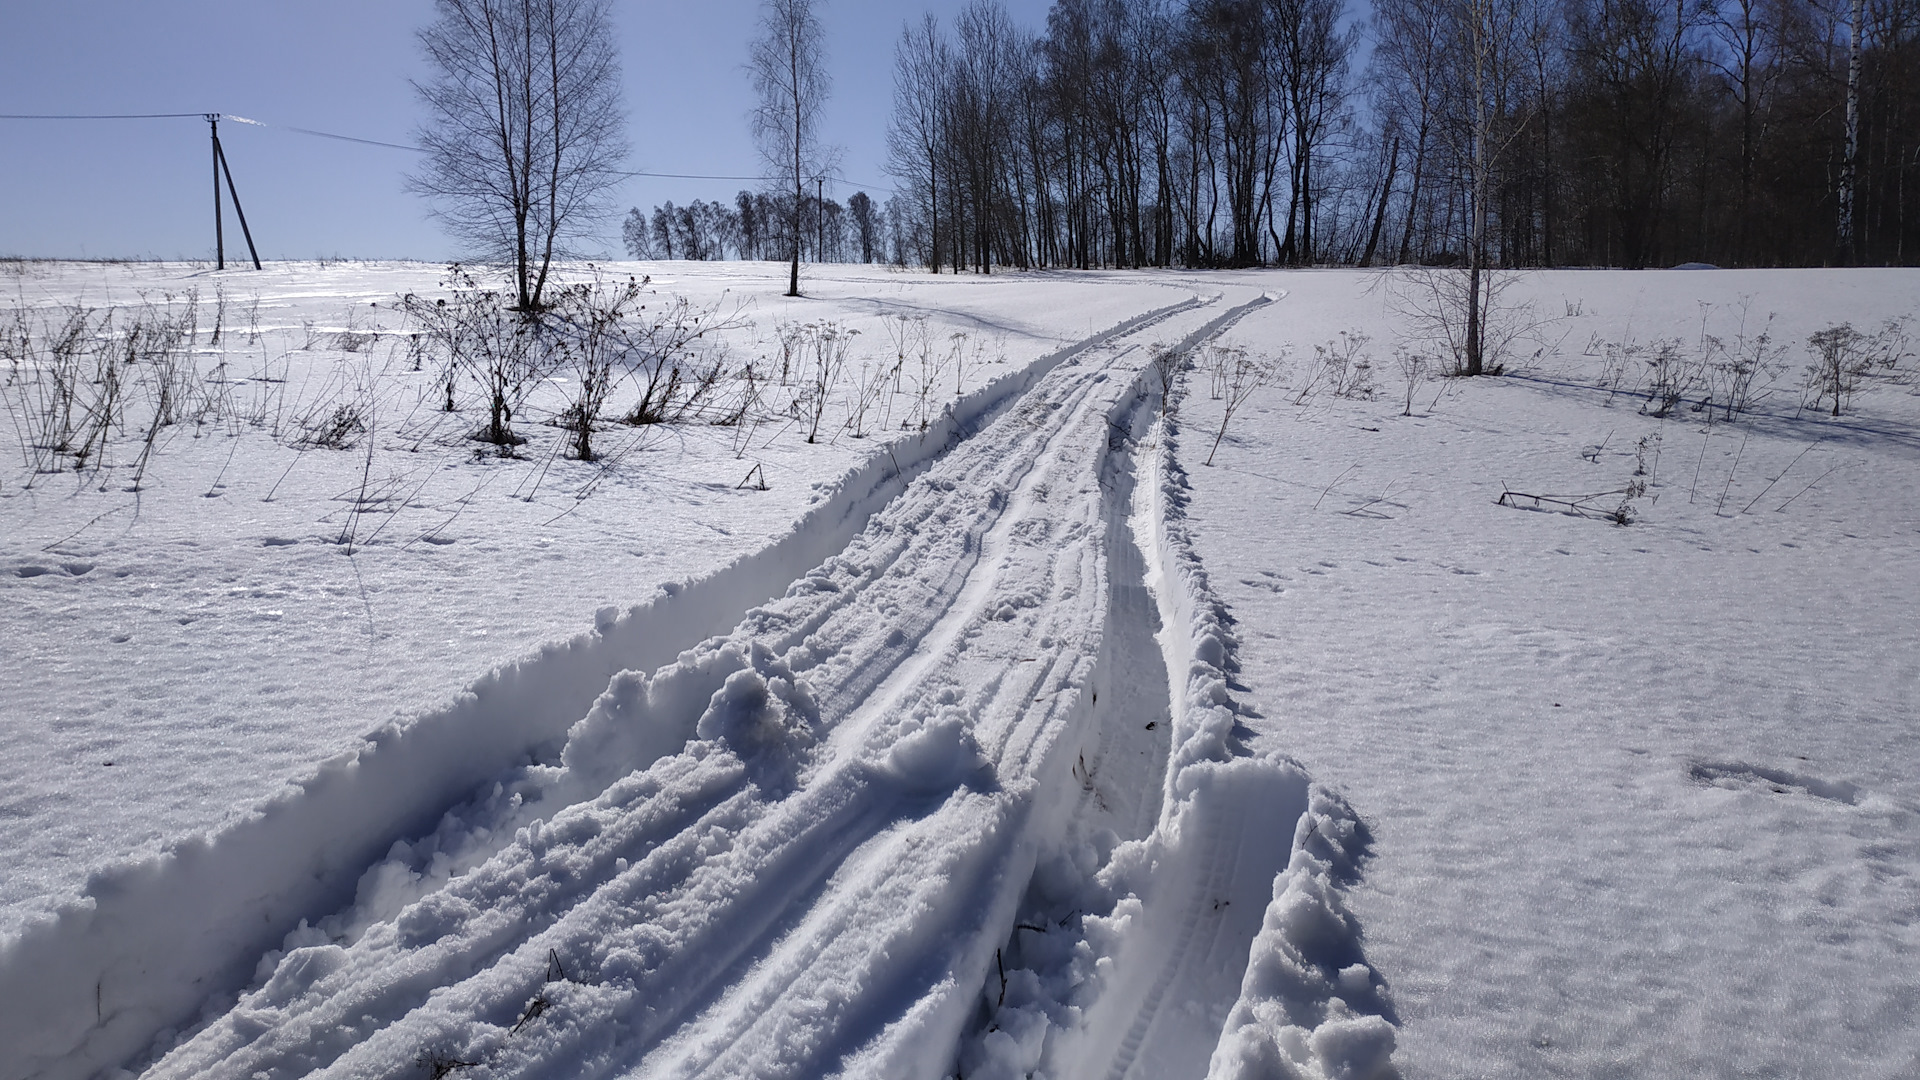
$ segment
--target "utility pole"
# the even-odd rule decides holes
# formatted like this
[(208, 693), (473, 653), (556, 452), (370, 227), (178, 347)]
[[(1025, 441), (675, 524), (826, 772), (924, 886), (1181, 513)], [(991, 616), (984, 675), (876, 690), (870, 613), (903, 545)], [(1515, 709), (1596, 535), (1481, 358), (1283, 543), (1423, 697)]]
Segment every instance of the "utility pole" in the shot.
[(817, 229), (816, 261), (825, 261), (824, 238), (824, 177), (817, 177), (817, 192), (816, 207)]
[(210, 113), (206, 115), (210, 124), (214, 172), (213, 180), (216, 239), (217, 269), (224, 270), (224, 240), (220, 193), (221, 178), (224, 173), (228, 193), (231, 197), (247, 243), (254, 269), (258, 270), (262, 268), (238, 194), (218, 136), (219, 113)]
[(217, 127), (219, 115), (210, 113), (206, 115), (210, 125), (212, 141), (213, 189), (213, 200), (216, 235), (217, 270), (224, 270), (224, 247), (223, 218), (221, 204), (221, 155)]

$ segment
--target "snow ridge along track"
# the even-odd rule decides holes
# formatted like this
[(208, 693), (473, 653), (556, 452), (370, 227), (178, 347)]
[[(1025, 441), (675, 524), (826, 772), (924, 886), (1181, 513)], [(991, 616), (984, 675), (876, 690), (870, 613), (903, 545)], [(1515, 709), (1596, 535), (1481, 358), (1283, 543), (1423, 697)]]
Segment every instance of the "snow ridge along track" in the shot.
[[(1104, 681), (1135, 696), (1158, 692), (1158, 709), (1103, 716), (1098, 737), (1078, 763), (1082, 792), (1061, 839), (1032, 881), (960, 1059), (962, 1076), (978, 1077), (1229, 1077), (1368, 1078), (1390, 1075), (1394, 1033), (1384, 987), (1361, 956), (1359, 925), (1344, 911), (1340, 889), (1354, 877), (1365, 834), (1345, 804), (1246, 727), (1229, 685), (1235, 662), (1230, 620), (1210, 590), (1186, 526), (1187, 484), (1177, 462), (1180, 428), (1177, 409), (1161, 407), (1160, 390), (1179, 390), (1184, 381), (1147, 378), (1139, 404), (1123, 418), (1136, 452), (1110, 456), (1108, 483), (1132, 501), (1132, 520), (1112, 522), (1113, 601)], [(1270, 295), (1241, 307), (1180, 345), (1183, 359), (1246, 312), (1276, 298)]]
[(298, 919), (335, 911), (354, 900), (356, 880), (399, 839), (429, 832), (446, 809), (469, 797), (476, 787), (561, 741), (617, 671), (653, 669), (709, 635), (726, 632), (752, 606), (780, 593), (794, 576), (840, 550), (907, 483), (1063, 362), (1198, 303), (1191, 299), (1150, 312), (1066, 347), (965, 397), (926, 432), (898, 440), (826, 493), (786, 537), (703, 579), (664, 586), (654, 598), (623, 613), (608, 608), (595, 630), (479, 679), (445, 709), (378, 729), (361, 747), (324, 764), (312, 777), (210, 836), (183, 839), (158, 858), (97, 873), (83, 898), (0, 949), (0, 1079), (90, 1076), (142, 1052), (157, 1030), (189, 1022), (211, 994), (244, 986), (262, 953), (278, 945)]

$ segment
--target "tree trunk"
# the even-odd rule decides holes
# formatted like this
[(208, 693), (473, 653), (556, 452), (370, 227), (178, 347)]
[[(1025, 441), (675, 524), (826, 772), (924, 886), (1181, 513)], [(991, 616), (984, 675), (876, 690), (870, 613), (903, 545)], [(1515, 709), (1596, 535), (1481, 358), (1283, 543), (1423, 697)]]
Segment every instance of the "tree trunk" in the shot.
[(1858, 229), (1856, 219), (1856, 203), (1858, 191), (1859, 123), (1859, 98), (1861, 67), (1861, 37), (1863, 0), (1852, 0), (1845, 110), (1845, 146), (1839, 193), (1839, 234), (1840, 258), (1843, 263), (1852, 264), (1859, 261)]
[(1386, 175), (1382, 185), (1367, 243), (1358, 265), (1363, 268), (1371, 266), (1385, 221), (1387, 206), (1397, 170), (1399, 145), (1399, 137), (1396, 133), (1391, 142)]

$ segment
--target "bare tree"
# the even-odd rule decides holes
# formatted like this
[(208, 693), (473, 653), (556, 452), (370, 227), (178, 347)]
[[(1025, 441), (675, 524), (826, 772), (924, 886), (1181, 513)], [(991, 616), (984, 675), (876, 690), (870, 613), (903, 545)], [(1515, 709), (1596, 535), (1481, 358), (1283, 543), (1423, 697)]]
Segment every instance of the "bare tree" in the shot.
[(877, 233), (879, 211), (865, 191), (854, 193), (848, 202), (847, 209), (857, 236), (861, 262), (870, 263), (874, 261), (874, 252)]
[(750, 67), (760, 103), (753, 114), (753, 130), (766, 161), (794, 197), (790, 205), (791, 273), (788, 296), (799, 296), (801, 225), (799, 216), (806, 203), (805, 183), (826, 170), (827, 163), (817, 140), (819, 112), (830, 90), (830, 76), (824, 65), (824, 31), (814, 11), (815, 0), (763, 0), (759, 35), (750, 47)]
[(418, 137), (427, 157), (409, 185), (434, 202), (434, 214), (458, 237), (476, 246), (479, 255), (511, 266), (519, 310), (538, 311), (552, 260), (568, 254), (567, 241), (587, 235), (611, 208), (606, 194), (619, 177), (616, 167), (627, 152), (609, 0), (436, 0), (436, 19), (419, 36), (433, 72), (427, 82), (415, 84), (427, 107), (428, 121)]
[(622, 236), (624, 246), (630, 258), (648, 260), (655, 258), (654, 244), (649, 222), (648, 216), (637, 208), (632, 208), (622, 224)]
[(1487, 319), (1493, 296), (1487, 278), (1491, 208), (1502, 159), (1522, 128), (1516, 121), (1521, 40), (1526, 5), (1533, 0), (1445, 0), (1442, 12), (1447, 21), (1456, 62), (1446, 127), (1454, 142), (1454, 156), (1464, 167), (1466, 220), (1463, 237), (1465, 252), (1464, 339), (1459, 353), (1460, 375), (1477, 376), (1486, 372)]
[(1844, 152), (1839, 187), (1838, 241), (1842, 260), (1850, 264), (1858, 257), (1858, 238), (1856, 218), (1856, 202), (1859, 194), (1858, 174), (1860, 119), (1862, 0), (1851, 0), (1848, 28), (1848, 59), (1846, 81)]
[(903, 180), (921, 206), (926, 238), (925, 260), (936, 275), (943, 261), (940, 247), (941, 185), (940, 155), (946, 140), (945, 107), (951, 55), (935, 15), (926, 12), (918, 28), (905, 24), (895, 50), (894, 117), (889, 127), (889, 173)]

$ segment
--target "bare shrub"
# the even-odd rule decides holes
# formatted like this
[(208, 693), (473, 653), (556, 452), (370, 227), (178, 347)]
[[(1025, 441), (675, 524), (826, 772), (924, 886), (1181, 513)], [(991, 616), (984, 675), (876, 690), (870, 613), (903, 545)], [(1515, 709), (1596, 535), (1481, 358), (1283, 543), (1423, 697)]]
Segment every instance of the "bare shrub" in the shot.
[(1705, 365), (1699, 356), (1689, 356), (1678, 339), (1658, 340), (1640, 356), (1648, 368), (1648, 396), (1641, 412), (1656, 418), (1665, 418), (1687, 395), (1701, 385)]
[(1395, 349), (1396, 365), (1404, 381), (1405, 393), (1405, 401), (1402, 416), (1412, 416), (1411, 408), (1416, 392), (1429, 370), (1429, 361), (1425, 355), (1402, 346)]
[(789, 413), (807, 432), (806, 442), (815, 444), (828, 405), (845, 370), (852, 340), (859, 332), (830, 321), (786, 324), (780, 331), (784, 355), (792, 359), (797, 377), (790, 391)]
[[(1151, 349), (1150, 369), (1154, 375), (1159, 395), (1159, 409), (1162, 414), (1168, 413), (1173, 407), (1173, 388), (1179, 374), (1187, 365), (1187, 357), (1177, 350), (1156, 342)], [(1218, 398), (1217, 392), (1213, 397)]]
[(737, 387), (734, 403), (722, 411), (712, 422), (717, 426), (732, 427), (731, 448), (737, 461), (742, 457), (762, 419), (762, 404), (765, 381), (759, 374), (754, 364), (748, 363), (729, 380)]
[(1762, 395), (1758, 388), (1762, 379), (1770, 380), (1786, 370), (1785, 347), (1775, 342), (1772, 331), (1775, 316), (1770, 312), (1758, 332), (1748, 332), (1749, 300), (1743, 300), (1739, 325), (1731, 344), (1720, 338), (1703, 334), (1702, 339), (1712, 382), (1712, 399), (1720, 404), (1726, 420), (1730, 421), (1753, 407)]
[(1209, 347), (1209, 362), (1226, 372), (1226, 388), (1221, 422), (1205, 464), (1210, 465), (1233, 417), (1254, 391), (1272, 381), (1278, 372), (1279, 364), (1276, 360), (1250, 356), (1244, 348), (1216, 344)]
[(43, 348), (35, 348), (31, 329), (23, 321), (18, 330), (21, 355), (29, 370), (20, 385), (34, 388), (38, 400), (30, 403), (25, 414), (29, 444), (57, 455), (74, 450), (76, 423), (93, 411), (80, 403), (87, 384), (83, 356), (90, 351), (103, 358), (110, 367), (118, 355), (114, 348), (90, 349), (97, 327), (90, 309), (70, 308), (57, 328), (47, 325)]
[[(884, 362), (863, 362), (860, 366), (859, 374), (850, 382), (845, 407), (847, 418), (843, 429), (856, 438), (864, 438), (874, 414), (882, 410), (882, 403), (889, 397), (895, 381), (895, 366)], [(879, 422), (884, 426), (885, 420)]]
[(360, 435), (365, 434), (367, 427), (364, 410), (356, 403), (339, 403), (329, 409), (321, 409), (300, 420), (302, 434), (296, 443), (301, 446), (343, 450), (352, 448)]
[(898, 316), (887, 321), (886, 326), (895, 355), (895, 392), (908, 394), (912, 407), (908, 416), (902, 419), (900, 428), (925, 431), (939, 412), (935, 405), (937, 387), (942, 384), (952, 354), (937, 349), (926, 316)]
[(454, 390), (462, 373), (477, 382), (488, 411), (487, 421), (472, 436), (507, 451), (526, 441), (512, 429), (512, 421), (535, 386), (548, 375), (551, 351), (543, 339), (543, 326), (536, 315), (513, 308), (514, 295), (502, 289), (482, 286), (466, 268), (454, 263), (444, 283), (450, 295), (429, 302), (410, 294), (402, 299), (403, 308), (425, 334), (429, 349), (439, 358), (446, 411), (454, 411)]
[(1222, 361), (1224, 355), (1213, 350), (1208, 350), (1200, 366), (1208, 374), (1209, 396), (1211, 400), (1220, 400), (1225, 397), (1228, 383), (1228, 372)]
[(1821, 408), (1823, 401), (1831, 404), (1831, 417), (1839, 417), (1844, 405), (1850, 402), (1857, 390), (1861, 378), (1873, 369), (1873, 357), (1869, 337), (1845, 322), (1825, 328), (1809, 336), (1808, 345), (1815, 359), (1807, 368), (1805, 387), (1810, 407)]
[(625, 283), (588, 282), (562, 288), (553, 304), (552, 320), (561, 333), (557, 348), (560, 364), (570, 370), (574, 377), (572, 396), (559, 421), (571, 439), (573, 456), (585, 462), (597, 459), (592, 440), (594, 429), (635, 347), (627, 325), (628, 316), (639, 308), (644, 282), (630, 276)]
[(294, 435), (290, 444), (301, 449), (314, 448), (336, 450), (353, 449), (370, 430), (377, 394), (376, 376), (367, 361), (348, 361), (342, 360), (329, 374), (318, 393), (307, 402), (295, 404), (293, 419)]
[(1324, 371), (1326, 385), (1336, 397), (1356, 399), (1372, 399), (1375, 393), (1371, 356), (1365, 351), (1372, 338), (1357, 330), (1344, 330), (1324, 345), (1314, 345), (1315, 364)]
[(1891, 375), (1903, 360), (1913, 356), (1908, 329), (1912, 316), (1902, 316), (1888, 320), (1872, 333), (1863, 332), (1846, 323), (1832, 325), (1808, 337), (1808, 345), (1814, 360), (1807, 366), (1804, 384), (1807, 408), (1828, 407), (1830, 416), (1838, 418), (1868, 377)]
[(197, 341), (198, 298), (191, 289), (182, 298), (146, 299), (136, 308), (101, 312), (77, 306), (13, 311), (0, 332), (0, 348), (8, 362), (5, 400), (30, 474), (59, 472), (68, 458), (76, 471), (103, 469), (115, 439), (126, 433), (129, 409), (138, 413), (141, 450), (134, 479), (138, 486), (161, 431), (181, 423), (200, 424), (232, 412), (223, 357), (210, 374), (200, 371)]
[(719, 392), (726, 359), (717, 342), (711, 349), (701, 347), (720, 332), (745, 325), (738, 309), (724, 313), (719, 302), (699, 307), (683, 296), (675, 296), (659, 306), (641, 305), (642, 312), (653, 306), (652, 313), (638, 316), (635, 325), (625, 331), (630, 374), (635, 382), (639, 398), (622, 419), (629, 425), (674, 423), (694, 414)]
[[(1437, 345), (1452, 362), (1446, 374), (1462, 375), (1468, 372), (1469, 330), (1475, 299), (1468, 274), (1457, 267), (1399, 267), (1387, 274), (1389, 307), (1405, 324), (1409, 337)], [(1485, 270), (1477, 297), (1482, 346), (1482, 369), (1485, 374), (1499, 375), (1514, 361), (1523, 342), (1537, 334), (1542, 323), (1531, 304), (1510, 299), (1511, 288), (1520, 278), (1516, 271)]]

